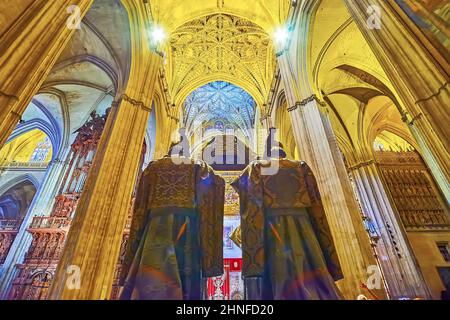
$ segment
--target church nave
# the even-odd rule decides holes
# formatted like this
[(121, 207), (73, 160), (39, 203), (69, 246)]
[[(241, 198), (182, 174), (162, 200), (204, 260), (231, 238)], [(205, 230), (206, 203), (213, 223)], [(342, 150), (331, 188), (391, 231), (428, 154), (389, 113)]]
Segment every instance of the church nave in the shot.
[(450, 182), (449, 143), (450, 3), (443, 0), (269, 0), (241, 1), (227, 0), (30, 0), (12, 1), (0, 0), (0, 300), (91, 300), (150, 299), (256, 300), (289, 299), (449, 300), (450, 290)]

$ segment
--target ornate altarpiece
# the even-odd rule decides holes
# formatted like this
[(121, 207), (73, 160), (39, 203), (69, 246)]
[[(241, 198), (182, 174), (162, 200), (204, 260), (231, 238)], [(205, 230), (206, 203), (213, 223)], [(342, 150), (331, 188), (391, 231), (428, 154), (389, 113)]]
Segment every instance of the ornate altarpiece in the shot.
[(239, 245), (234, 242), (232, 236), (240, 224), (239, 205), (239, 197), (235, 190), (230, 186), (231, 182), (235, 180), (240, 173), (239, 171), (222, 171), (218, 172), (225, 180), (226, 184), (225, 192), (224, 223), (224, 232), (223, 236), (224, 246), (224, 275), (208, 279), (207, 300), (244, 300), (244, 286), (242, 278), (242, 253)]

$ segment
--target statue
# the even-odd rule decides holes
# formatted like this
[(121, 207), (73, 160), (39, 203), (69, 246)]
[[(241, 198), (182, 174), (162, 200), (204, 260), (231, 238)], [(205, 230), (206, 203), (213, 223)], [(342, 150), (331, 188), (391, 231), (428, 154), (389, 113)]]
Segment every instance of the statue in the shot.
[[(341, 295), (334, 281), (342, 278), (342, 274), (314, 175), (306, 163), (288, 160), (282, 147), (271, 147), (269, 160), (257, 160), (251, 163), (232, 184), (240, 195), (241, 233), (243, 260), (243, 272), (246, 299), (272, 299), (305, 300), (309, 299), (320, 300), (332, 300), (341, 299)], [(278, 165), (278, 171), (272, 175), (261, 174), (264, 167)]]
[(146, 300), (151, 299), (188, 300), (201, 298), (202, 283), (206, 278), (223, 275), (223, 252), (222, 247), (224, 195), (225, 181), (219, 176), (215, 174), (212, 168), (202, 161), (196, 161), (186, 156), (188, 151), (177, 144), (172, 144), (169, 155), (150, 163), (143, 173), (138, 189), (130, 233), (129, 245), (124, 261), (121, 283), (125, 280), (120, 299)]

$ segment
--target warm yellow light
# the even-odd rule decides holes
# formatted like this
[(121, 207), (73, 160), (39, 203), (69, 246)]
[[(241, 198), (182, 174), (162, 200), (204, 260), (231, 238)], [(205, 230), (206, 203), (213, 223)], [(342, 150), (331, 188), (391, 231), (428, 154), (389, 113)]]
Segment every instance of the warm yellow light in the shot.
[(284, 49), (289, 39), (289, 31), (287, 27), (285, 26), (278, 26), (275, 30), (273, 34), (274, 41), (278, 49)]
[(151, 30), (150, 33), (151, 41), (152, 45), (157, 46), (163, 43), (165, 40), (167, 36), (164, 30), (161, 26), (157, 25), (154, 25)]

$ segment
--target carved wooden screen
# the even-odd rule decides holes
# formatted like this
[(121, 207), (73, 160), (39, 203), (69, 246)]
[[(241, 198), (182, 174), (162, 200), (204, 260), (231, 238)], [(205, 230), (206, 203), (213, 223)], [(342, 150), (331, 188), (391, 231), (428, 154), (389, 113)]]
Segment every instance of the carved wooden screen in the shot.
[(392, 198), (395, 205), (399, 213), (403, 224), (406, 230), (433, 230), (450, 229), (450, 223), (448, 206), (442, 197), (434, 181), (420, 155), (414, 151), (401, 152), (389, 151), (377, 151), (376, 156), (377, 162)]
[(105, 124), (107, 115), (102, 116), (92, 113), (89, 120), (77, 130), (78, 134), (71, 147), (71, 151), (68, 157), (68, 166), (59, 191), (55, 199), (53, 208), (49, 216), (39, 214), (34, 216), (26, 231), (31, 234), (32, 240), (24, 259), (23, 263), (17, 264), (17, 276), (13, 281), (9, 296), (10, 300), (43, 300), (47, 298), (48, 291), (64, 248), (66, 237), (75, 214), (78, 202), (94, 158), (101, 135)]

